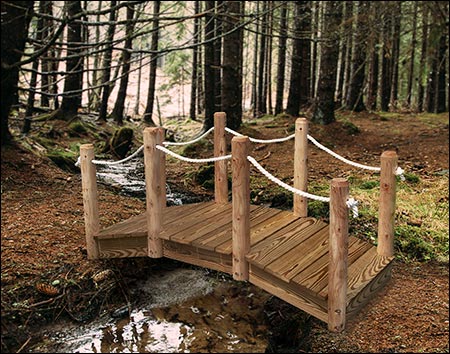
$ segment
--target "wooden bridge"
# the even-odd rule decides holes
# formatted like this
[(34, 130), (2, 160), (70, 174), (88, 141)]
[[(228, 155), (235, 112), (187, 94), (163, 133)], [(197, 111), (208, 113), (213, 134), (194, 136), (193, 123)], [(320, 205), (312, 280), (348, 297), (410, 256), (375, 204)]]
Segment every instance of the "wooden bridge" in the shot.
[[(331, 180), (330, 199), (330, 225), (307, 215), (307, 198), (294, 193), (294, 204), (292, 212), (250, 204), (249, 175), (249, 137), (233, 137), (231, 158), (232, 176), (232, 201), (228, 201), (227, 162), (225, 158), (215, 161), (215, 201), (166, 207), (165, 168), (165, 154), (159, 147), (163, 145), (164, 132), (163, 128), (145, 128), (144, 133), (144, 150), (147, 208), (145, 213), (103, 229), (99, 225), (95, 164), (93, 144), (82, 145), (80, 151), (87, 248), (89, 258), (115, 258), (148, 256), (154, 258), (165, 257), (231, 274), (234, 279), (251, 283), (327, 323), (329, 330), (338, 332), (344, 329), (347, 320), (358, 312), (390, 279), (393, 256), (393, 243), (397, 155), (393, 151), (384, 152), (381, 157), (378, 245), (374, 246), (357, 236), (348, 236), (348, 180), (340, 178)], [(296, 122), (294, 162), (294, 188), (306, 192), (307, 160), (307, 120), (299, 118)], [(215, 157), (226, 157), (225, 126), (226, 117), (223, 112), (215, 113), (214, 152)]]

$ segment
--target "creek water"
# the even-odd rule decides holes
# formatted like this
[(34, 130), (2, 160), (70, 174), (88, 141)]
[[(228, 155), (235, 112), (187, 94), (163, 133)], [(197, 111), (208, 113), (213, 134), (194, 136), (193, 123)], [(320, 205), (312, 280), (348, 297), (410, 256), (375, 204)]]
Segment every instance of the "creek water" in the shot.
[[(88, 324), (61, 323), (44, 329), (42, 335), (42, 342), (34, 345), (31, 352), (76, 353), (123, 353), (162, 352), (167, 353), (212, 352), (265, 352), (268, 346), (269, 329), (264, 323), (264, 304), (270, 295), (248, 283), (236, 282), (228, 275), (193, 266), (178, 267), (173, 265), (166, 268), (162, 267), (150, 273), (146, 279), (130, 291), (133, 298), (140, 300), (133, 302), (133, 307), (106, 314)], [(145, 188), (142, 162), (131, 160), (123, 164), (97, 167), (98, 181), (120, 188), (121, 193), (145, 199)], [(167, 187), (167, 204), (181, 204), (195, 201), (193, 197), (174, 193)]]

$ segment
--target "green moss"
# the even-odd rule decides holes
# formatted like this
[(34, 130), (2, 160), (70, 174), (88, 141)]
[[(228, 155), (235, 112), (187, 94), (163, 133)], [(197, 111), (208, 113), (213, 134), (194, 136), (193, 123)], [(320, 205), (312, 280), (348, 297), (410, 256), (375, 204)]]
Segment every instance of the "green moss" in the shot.
[(363, 181), (359, 186), (360, 189), (369, 190), (375, 188), (379, 186), (379, 182), (377, 181)]
[(343, 124), (343, 126), (349, 135), (356, 135), (360, 133), (360, 130), (356, 125), (349, 121), (344, 121)]
[(405, 181), (410, 182), (408, 183), (416, 184), (420, 182), (420, 177), (412, 173), (404, 173)]

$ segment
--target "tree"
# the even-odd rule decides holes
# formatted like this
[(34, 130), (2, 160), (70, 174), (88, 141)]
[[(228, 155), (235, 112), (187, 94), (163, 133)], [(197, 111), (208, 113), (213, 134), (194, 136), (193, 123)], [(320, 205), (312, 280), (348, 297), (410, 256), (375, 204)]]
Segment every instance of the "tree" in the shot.
[(335, 108), (334, 97), (336, 82), (336, 75), (339, 43), (338, 32), (339, 26), (341, 22), (342, 16), (341, 2), (337, 1), (328, 1), (324, 3), (324, 33), (326, 37), (324, 36), (321, 43), (321, 56), (318, 89), (316, 100), (314, 104), (312, 120), (313, 122), (325, 125), (335, 121), (334, 108)]
[(240, 17), (244, 10), (244, 1), (223, 1), (224, 11), (224, 32), (229, 33), (224, 37), (223, 44), (223, 61), (222, 65), (223, 69), (222, 82), (222, 110), (227, 114), (227, 126), (233, 129), (238, 129), (242, 122), (242, 69), (243, 37), (243, 30), (239, 28), (240, 22)]
[[(194, 21), (193, 51), (192, 56), (191, 88), (190, 111), (190, 118), (193, 120), (197, 120), (196, 110), (197, 96), (198, 72), (198, 51), (199, 35), (200, 27), (199, 20), (198, 16), (195, 16)], [(197, 15), (200, 13), (200, 5), (198, 0), (194, 1), (194, 14)]]
[(302, 23), (304, 20), (303, 11), (308, 1), (296, 1), (294, 4), (294, 29), (293, 33), (294, 37), (292, 45), (291, 68), (287, 103), (286, 112), (294, 117), (299, 115), (301, 89), (305, 90), (307, 88), (301, 87), (302, 57), (302, 41), (301, 39), (303, 26)]
[(1, 7), (1, 46), (2, 50), (1, 61), (1, 139), (1, 145), (6, 145), (10, 143), (12, 139), (8, 124), (9, 120), (9, 115), (11, 107), (16, 98), (18, 89), (17, 86), (19, 76), (20, 62), (21, 57), (24, 50), (30, 21), (33, 8), (33, 1), (15, 1), (14, 3), (6, 1), (2, 1), (0, 5)]
[(99, 115), (99, 120), (106, 121), (107, 115), (108, 102), (111, 90), (111, 84), (110, 80), (111, 76), (111, 68), (113, 45), (113, 40), (115, 31), (116, 23), (115, 25), (116, 17), (116, 9), (117, 1), (112, 0), (110, 4), (111, 10), (110, 9), (109, 21), (110, 23), (108, 27), (106, 42), (107, 40), (107, 46), (108, 46), (104, 56), (103, 66), (102, 85), (102, 97)]
[[(81, 105), (82, 99), (82, 87), (83, 65), (83, 58), (80, 54), (81, 50), (80, 44), (82, 41), (82, 26), (80, 22), (72, 20), (68, 23), (67, 40), (67, 51), (66, 70), (67, 74), (64, 83), (64, 91), (63, 100), (57, 117), (63, 120), (71, 120), (76, 116)], [(65, 4), (65, 8), (67, 12), (67, 16), (72, 19), (82, 14), (81, 1), (67, 1)]]
[(132, 38), (134, 26), (133, 20), (134, 16), (134, 4), (130, 3), (127, 7), (126, 16), (127, 21), (126, 28), (126, 37), (124, 45), (124, 50), (122, 58), (123, 62), (122, 71), (122, 75), (115, 105), (110, 117), (114, 119), (119, 125), (123, 124), (124, 109), (126, 96), (129, 77), (131, 53), (132, 48), (132, 44), (133, 38)]
[(390, 58), (392, 57), (391, 44), (392, 15), (393, 17), (390, 1), (383, 1), (384, 7), (384, 12), (382, 18), (382, 22), (383, 26), (382, 29), (382, 50), (381, 57), (382, 55), (381, 64), (381, 76), (380, 80), (381, 84), (380, 88), (381, 110), (384, 111), (389, 111), (390, 95), (391, 91), (392, 79), (392, 71), (391, 62)]
[(369, 2), (365, 1), (359, 1), (358, 5), (356, 25), (354, 42), (351, 65), (351, 78), (346, 103), (347, 108), (356, 112), (359, 112), (365, 110), (365, 106), (363, 100), (363, 86), (365, 78), (365, 73), (366, 53), (367, 49), (366, 42), (366, 37), (368, 32), (367, 23), (367, 18)]
[(287, 12), (288, 8), (286, 2), (284, 2), (281, 7), (280, 24), (280, 33), (278, 45), (278, 52), (277, 75), (276, 96), (275, 111), (275, 115), (280, 114), (283, 110), (284, 87), (285, 77), (286, 50), (287, 36)]
[(144, 114), (144, 121), (147, 126), (156, 126), (152, 119), (156, 84), (157, 55), (159, 36), (159, 17), (161, 1), (158, 0), (153, 2), (154, 7), (153, 12), (154, 16), (152, 32), (151, 48), (149, 78), (149, 84), (147, 98), (147, 103), (146, 108)]
[(205, 4), (206, 8), (204, 32), (205, 31), (204, 37), (205, 41), (204, 50), (204, 86), (205, 108), (205, 118), (203, 126), (203, 130), (205, 131), (211, 128), (214, 124), (215, 100), (215, 72), (213, 67), (214, 65), (214, 45), (213, 41), (214, 35), (214, 1), (206, 1)]

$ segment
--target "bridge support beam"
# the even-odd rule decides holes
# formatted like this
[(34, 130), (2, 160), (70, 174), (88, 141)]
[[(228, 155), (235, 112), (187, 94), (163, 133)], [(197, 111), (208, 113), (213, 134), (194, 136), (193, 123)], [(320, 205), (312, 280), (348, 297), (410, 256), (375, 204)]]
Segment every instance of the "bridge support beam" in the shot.
[(249, 170), (249, 162), (247, 158), (250, 148), (250, 141), (248, 137), (244, 136), (241, 136), (232, 138), (232, 271), (234, 280), (249, 280), (249, 266), (246, 257), (250, 249), (250, 193)]
[[(222, 160), (220, 161), (215, 161), (215, 170), (214, 172), (215, 180), (214, 184), (215, 188), (215, 202), (219, 204), (228, 204), (228, 187), (227, 164), (227, 160)], [(226, 112), (215, 112), (214, 115), (214, 156), (217, 157), (221, 156), (225, 156), (227, 152), (226, 139), (226, 133), (225, 129), (226, 125)]]
[(98, 234), (100, 228), (99, 224), (98, 198), (96, 176), (96, 168), (92, 161), (94, 158), (94, 148), (93, 144), (84, 144), (80, 146), (80, 164), (82, 183), (83, 204), (84, 208), (85, 232), (87, 252), (88, 259), (94, 259), (99, 258), (99, 250), (98, 245), (94, 237), (94, 235)]
[(148, 256), (152, 258), (159, 258), (163, 256), (163, 248), (162, 241), (159, 237), (162, 228), (163, 218), (163, 209), (166, 205), (166, 184), (165, 161), (165, 154), (155, 147), (163, 144), (165, 132), (163, 128), (157, 128), (145, 128), (143, 133), (144, 143), (144, 163), (145, 167), (146, 197), (147, 223), (148, 234), (147, 238)]
[(345, 327), (346, 322), (348, 262), (348, 216), (349, 212), (346, 203), (349, 193), (349, 184), (346, 178), (336, 178), (331, 181), (330, 199), (329, 252), (328, 287), (328, 330), (335, 332), (341, 332)]
[[(308, 149), (308, 141), (307, 137), (308, 133), (308, 121), (304, 118), (297, 118), (295, 125), (295, 137), (294, 160), (294, 188), (307, 192), (307, 180), (308, 168), (307, 163)], [(294, 194), (293, 199), (293, 212), (295, 216), (303, 217), (307, 217), (307, 198), (301, 196), (297, 194)]]
[(378, 234), (378, 238), (377, 253), (382, 256), (390, 257), (394, 255), (394, 228), (396, 197), (396, 178), (395, 171), (397, 168), (398, 158), (395, 151), (384, 151), (381, 156), (380, 186), (379, 209)]

